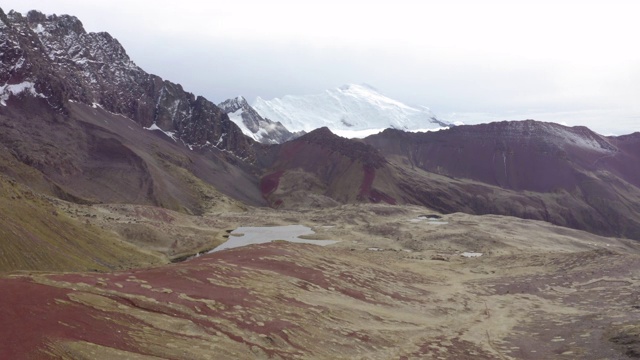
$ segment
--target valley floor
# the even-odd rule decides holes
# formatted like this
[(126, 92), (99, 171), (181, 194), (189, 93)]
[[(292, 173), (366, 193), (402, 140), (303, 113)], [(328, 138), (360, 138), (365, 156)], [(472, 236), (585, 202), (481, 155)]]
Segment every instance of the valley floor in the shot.
[[(105, 230), (115, 232), (135, 245), (162, 254), (168, 261), (222, 244), (229, 231), (241, 226), (307, 225), (317, 233), (302, 238), (340, 240), (325, 247), (279, 241), (219, 251), (181, 262), (148, 268), (99, 273), (14, 272), (1, 277), (0, 318), (1, 358), (138, 359), (227, 359), (251, 358), (298, 359), (612, 359), (640, 357), (640, 247), (636, 242), (602, 237), (541, 222), (498, 216), (445, 215), (436, 221), (423, 218), (431, 213), (424, 208), (374, 205), (347, 205), (323, 210), (277, 211), (262, 209), (193, 217), (148, 207), (121, 205), (96, 205), (89, 207), (59, 203), (59, 209)], [(462, 253), (482, 253), (477, 257), (462, 257)]]

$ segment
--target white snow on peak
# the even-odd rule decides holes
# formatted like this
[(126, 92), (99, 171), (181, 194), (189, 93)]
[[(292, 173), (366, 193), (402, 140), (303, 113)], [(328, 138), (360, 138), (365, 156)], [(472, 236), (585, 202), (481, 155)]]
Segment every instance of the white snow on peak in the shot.
[(35, 83), (26, 81), (19, 84), (7, 84), (0, 86), (0, 105), (6, 106), (6, 102), (10, 96), (14, 95), (18, 95), (24, 92), (26, 92), (36, 97), (46, 98), (46, 96), (42, 94), (37, 92), (35, 88)]
[(559, 139), (558, 144), (568, 144), (588, 150), (591, 150), (599, 152), (605, 152), (612, 153), (617, 152), (617, 149), (602, 138), (598, 134), (591, 132), (581, 134), (576, 132), (575, 128), (563, 127), (558, 127), (547, 123), (543, 123), (542, 126), (546, 127), (548, 131), (556, 135)]
[[(341, 137), (354, 139), (352, 138), (360, 139), (365, 138), (369, 136), (377, 134), (385, 130), (387, 128), (371, 128), (373, 129), (357, 130), (346, 130), (336, 129), (332, 130), (333, 133)], [(413, 129), (409, 130), (405, 129), (405, 131), (412, 132), (429, 132), (449, 129), (449, 127), (436, 127), (432, 128), (418, 129)]]
[(258, 97), (253, 107), (262, 117), (281, 122), (290, 131), (309, 131), (326, 126), (333, 132), (341, 136), (352, 137), (361, 137), (376, 133), (386, 128), (393, 128), (410, 131), (436, 130), (446, 126), (427, 107), (413, 107), (383, 95), (370, 86), (349, 84), (328, 90), (320, 94), (296, 96), (290, 95), (270, 100), (265, 100)]
[(237, 111), (233, 112), (227, 114), (230, 120), (236, 124), (240, 129), (242, 133), (250, 137), (254, 140), (259, 142), (267, 133), (266, 129), (261, 128), (257, 133), (253, 133), (244, 123), (242, 116), (244, 109), (240, 107)]
[[(515, 121), (509, 123), (503, 136), (518, 139), (522, 141), (528, 137), (542, 137), (544, 142), (556, 145), (562, 147), (568, 145), (588, 150), (604, 153), (614, 153), (618, 150), (603, 137), (585, 128), (575, 127), (566, 127), (558, 124), (543, 122)], [(526, 138), (522, 135), (526, 133)]]

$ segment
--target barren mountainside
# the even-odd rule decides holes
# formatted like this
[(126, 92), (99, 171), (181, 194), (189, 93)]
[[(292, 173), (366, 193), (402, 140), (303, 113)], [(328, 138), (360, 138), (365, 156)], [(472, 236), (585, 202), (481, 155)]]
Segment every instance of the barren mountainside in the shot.
[(316, 130), (298, 139), (270, 149), (267, 156), (260, 156), (260, 166), (267, 169), (261, 181), (261, 190), (271, 205), (294, 209), (300, 202), (308, 206), (313, 194), (313, 203), (323, 204), (327, 198), (341, 202), (361, 201), (421, 205), (447, 213), (459, 211), (475, 214), (496, 214), (548, 221), (555, 224), (589, 231), (602, 235), (640, 239), (640, 193), (638, 168), (631, 165), (638, 162), (637, 136), (606, 138), (583, 127), (570, 128), (556, 124), (526, 121), (496, 123), (472, 126), (460, 126), (436, 132), (412, 133), (390, 129), (362, 140), (351, 140), (338, 137), (325, 128)]
[[(25, 16), (15, 12), (0, 15), (2, 22), (0, 49), (2, 56), (0, 120), (0, 142), (7, 148), (8, 156), (36, 171), (38, 183), (28, 180), (26, 185), (36, 185), (46, 193), (65, 199), (87, 203), (116, 202), (153, 205), (194, 213), (201, 213), (211, 206), (211, 201), (229, 196), (254, 205), (263, 203), (257, 188), (257, 170), (252, 167), (256, 143), (244, 135), (214, 103), (184, 91), (181, 86), (144, 72), (131, 61), (120, 44), (107, 33), (86, 33), (78, 19), (71, 16), (44, 15), (33, 10)], [(20, 169), (13, 169), (13, 176), (25, 178)]]

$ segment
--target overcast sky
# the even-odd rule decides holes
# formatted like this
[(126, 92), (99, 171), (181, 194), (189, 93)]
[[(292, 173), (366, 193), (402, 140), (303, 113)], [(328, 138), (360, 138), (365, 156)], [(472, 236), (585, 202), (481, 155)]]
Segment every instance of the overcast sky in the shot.
[(257, 96), (268, 99), (289, 94), (312, 94), (348, 83), (368, 83), (386, 95), (406, 103), (427, 106), (444, 120), (472, 123), (494, 120), (532, 119), (576, 125), (586, 125), (603, 134), (622, 134), (640, 130), (640, 49), (637, 38), (640, 33), (640, 6), (634, 1), (540, 1), (453, 0), (433, 1), (399, 0), (387, 1), (326, 0), (322, 1), (246, 0), (225, 1), (167, 0), (2, 0), (2, 10), (24, 12), (35, 8), (49, 14), (70, 14), (79, 17), (87, 31), (106, 31), (119, 40), (136, 63), (147, 71), (183, 85), (186, 90), (202, 95), (217, 103), (233, 96), (243, 95), (252, 103)]

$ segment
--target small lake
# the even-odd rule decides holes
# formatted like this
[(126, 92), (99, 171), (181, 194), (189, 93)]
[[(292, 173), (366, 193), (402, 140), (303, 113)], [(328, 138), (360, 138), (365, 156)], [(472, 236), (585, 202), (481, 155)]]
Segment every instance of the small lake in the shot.
[(257, 227), (240, 227), (232, 231), (227, 241), (208, 252), (210, 253), (233, 248), (255, 244), (259, 244), (271, 242), (277, 240), (282, 240), (297, 243), (303, 243), (323, 246), (333, 244), (339, 242), (334, 240), (311, 240), (298, 238), (301, 236), (316, 234), (311, 228), (301, 225), (287, 225), (285, 226)]

